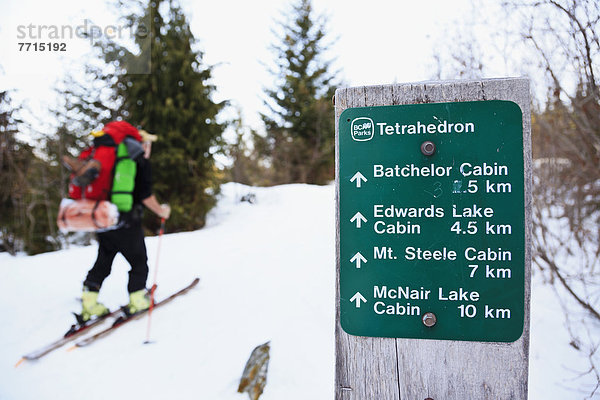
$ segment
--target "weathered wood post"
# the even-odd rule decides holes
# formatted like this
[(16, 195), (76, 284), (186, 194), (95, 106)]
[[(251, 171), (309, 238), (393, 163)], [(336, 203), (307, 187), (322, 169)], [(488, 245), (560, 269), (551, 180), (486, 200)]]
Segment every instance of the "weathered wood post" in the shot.
[(531, 244), (531, 165), (529, 80), (524, 78), (467, 81), (432, 82), (338, 89), (335, 95), (336, 125), (336, 197), (337, 241), (336, 316), (336, 400), (432, 400), (527, 399)]

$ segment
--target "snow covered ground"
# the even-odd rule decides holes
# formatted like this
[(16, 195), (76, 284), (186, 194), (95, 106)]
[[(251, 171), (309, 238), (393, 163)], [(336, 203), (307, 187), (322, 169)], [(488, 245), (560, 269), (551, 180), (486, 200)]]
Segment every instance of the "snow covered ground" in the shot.
[[(96, 246), (80, 247), (31, 257), (0, 255), (0, 400), (51, 399), (186, 399), (246, 400), (247, 395), (235, 392), (245, 364), (254, 346), (271, 341), (271, 358), (266, 389), (261, 399), (334, 399), (334, 282), (335, 278), (334, 203), (334, 186), (289, 185), (270, 188), (250, 188), (235, 184), (223, 186), (223, 195), (206, 228), (195, 232), (172, 234), (163, 236), (159, 265), (157, 299), (187, 284), (196, 276), (201, 278), (199, 286), (153, 314), (151, 337), (155, 343), (145, 345), (147, 319), (136, 321), (88, 347), (66, 352), (68, 345), (35, 362), (26, 362), (15, 368), (22, 355), (62, 335), (72, 322), (69, 311), (78, 311), (81, 282), (95, 258)], [(549, 400), (582, 399), (596, 381), (590, 374), (577, 378), (587, 365), (584, 354), (568, 344), (572, 340), (565, 326), (562, 308), (553, 289), (534, 276), (533, 288), (530, 381), (530, 398)], [(112, 309), (126, 302), (127, 263), (119, 255), (99, 298)], [(151, 280), (154, 272), (158, 238), (147, 238)], [(256, 195), (256, 204), (236, 201), (250, 191)]]

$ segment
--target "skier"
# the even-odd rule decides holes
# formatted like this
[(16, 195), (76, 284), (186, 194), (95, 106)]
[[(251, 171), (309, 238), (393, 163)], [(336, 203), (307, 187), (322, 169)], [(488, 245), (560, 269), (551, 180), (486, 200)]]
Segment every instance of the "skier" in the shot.
[[(98, 253), (95, 263), (88, 273), (83, 285), (81, 318), (86, 322), (93, 316), (99, 317), (109, 313), (109, 309), (97, 301), (100, 289), (104, 280), (110, 274), (113, 261), (116, 254), (120, 252), (130, 264), (129, 279), (127, 288), (129, 293), (129, 302), (124, 311), (131, 315), (150, 308), (150, 301), (146, 288), (146, 283), (148, 272), (147, 255), (142, 227), (142, 217), (144, 206), (164, 220), (169, 219), (171, 210), (168, 205), (159, 203), (152, 191), (151, 169), (149, 160), (152, 142), (157, 141), (157, 136), (141, 130), (143, 156), (135, 158), (136, 166), (135, 184), (133, 191), (133, 206), (130, 212), (120, 213), (118, 229), (98, 233)], [(101, 131), (93, 134), (97, 137), (106, 134)], [(136, 129), (123, 121), (119, 121), (120, 124), (127, 124), (131, 128)]]

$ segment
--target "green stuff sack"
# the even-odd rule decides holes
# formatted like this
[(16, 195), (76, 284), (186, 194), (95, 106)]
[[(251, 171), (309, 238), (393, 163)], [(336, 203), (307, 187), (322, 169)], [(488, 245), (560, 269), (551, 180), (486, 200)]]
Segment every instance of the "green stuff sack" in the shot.
[(117, 159), (115, 163), (114, 175), (111, 196), (111, 202), (116, 205), (120, 212), (126, 212), (131, 211), (133, 204), (133, 192), (135, 184), (136, 168), (136, 164), (134, 160), (130, 159), (125, 143), (121, 142), (118, 146), (117, 151)]

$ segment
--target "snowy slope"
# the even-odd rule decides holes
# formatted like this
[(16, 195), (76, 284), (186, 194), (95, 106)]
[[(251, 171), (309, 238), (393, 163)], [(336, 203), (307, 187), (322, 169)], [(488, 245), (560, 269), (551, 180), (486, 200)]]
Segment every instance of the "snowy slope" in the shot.
[[(267, 385), (261, 400), (333, 399), (334, 361), (334, 186), (289, 185), (270, 188), (249, 188), (234, 184), (223, 186), (223, 195), (206, 228), (200, 231), (163, 236), (158, 275), (158, 300), (199, 276), (202, 280), (196, 289), (153, 314), (151, 344), (145, 346), (147, 319), (136, 321), (89, 347), (67, 352), (65, 346), (37, 362), (26, 362), (15, 368), (15, 364), (22, 355), (60, 336), (73, 321), (68, 311), (77, 311), (82, 280), (95, 258), (96, 246), (82, 247), (30, 257), (0, 254), (0, 399), (143, 399), (246, 399), (248, 395), (235, 393), (247, 358), (254, 347), (271, 340), (271, 359)], [(533, 291), (530, 399), (578, 399), (584, 396), (571, 390), (573, 372), (583, 365), (582, 356), (568, 344), (569, 340), (553, 290), (535, 281)], [(101, 300), (112, 309), (126, 302), (127, 263), (119, 255), (101, 292)], [(146, 239), (152, 279), (158, 240), (154, 237)], [(249, 192), (256, 193), (256, 204), (235, 201)]]

